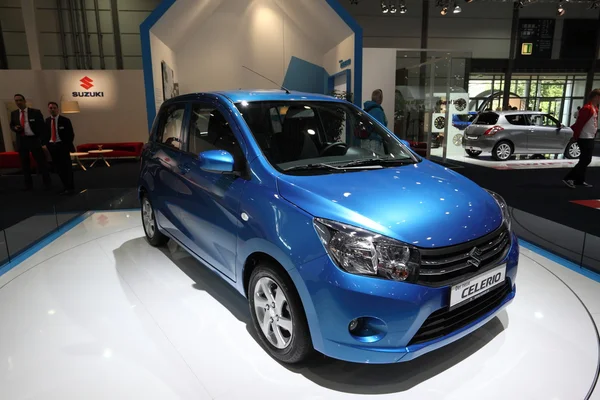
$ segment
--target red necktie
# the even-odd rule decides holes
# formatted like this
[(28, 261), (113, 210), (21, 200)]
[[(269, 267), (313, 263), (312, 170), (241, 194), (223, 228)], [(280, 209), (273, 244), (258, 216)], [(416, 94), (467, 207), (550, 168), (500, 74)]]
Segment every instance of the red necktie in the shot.
[(55, 143), (57, 139), (56, 132), (56, 120), (53, 116), (52, 121), (52, 126), (51, 137), (51, 141)]
[(22, 128), (22, 135), (25, 135), (25, 111), (23, 110), (21, 110), (20, 124)]

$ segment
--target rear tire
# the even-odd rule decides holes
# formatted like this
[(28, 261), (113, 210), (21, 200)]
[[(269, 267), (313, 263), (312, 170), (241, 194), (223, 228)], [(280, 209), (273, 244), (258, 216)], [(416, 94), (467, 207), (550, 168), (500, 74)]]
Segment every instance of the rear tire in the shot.
[(581, 156), (581, 151), (579, 147), (577, 142), (573, 141), (568, 144), (564, 154), (566, 159), (577, 159)]
[(465, 150), (468, 156), (472, 158), (478, 158), (482, 153), (482, 151), (478, 151), (466, 149), (467, 150)]
[(501, 141), (495, 145), (492, 151), (492, 158), (497, 161), (505, 161), (509, 159), (512, 155), (514, 150), (510, 142), (505, 141)]
[(300, 298), (291, 279), (281, 269), (269, 262), (260, 262), (252, 272), (248, 287), (248, 298), (251, 316), (253, 325), (261, 344), (272, 357), (284, 363), (293, 364), (302, 362), (314, 353), (307, 320)]
[(147, 195), (142, 196), (142, 209), (141, 213), (143, 226), (147, 241), (151, 245), (155, 247), (161, 246), (167, 243), (169, 239), (163, 234), (159, 231), (155, 216), (154, 210), (149, 200)]

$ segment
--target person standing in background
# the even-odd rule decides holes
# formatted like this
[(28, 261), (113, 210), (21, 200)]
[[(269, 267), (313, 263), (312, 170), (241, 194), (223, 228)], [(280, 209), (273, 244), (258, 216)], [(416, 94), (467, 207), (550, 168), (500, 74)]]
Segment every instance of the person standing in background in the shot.
[(593, 186), (585, 182), (586, 171), (588, 166), (591, 162), (594, 148), (595, 137), (598, 129), (598, 109), (600, 102), (600, 89), (594, 89), (588, 97), (588, 102), (579, 110), (578, 117), (574, 125), (571, 127), (574, 133), (573, 139), (577, 141), (581, 152), (577, 165), (568, 173), (562, 182), (568, 187), (574, 189), (578, 185), (586, 187), (591, 187)]
[(47, 135), (48, 142), (47, 146), (52, 158), (53, 163), (57, 173), (63, 185), (63, 191), (59, 194), (72, 194), (74, 190), (74, 177), (70, 153), (73, 149), (74, 135), (72, 124), (69, 118), (59, 115), (59, 105), (55, 102), (48, 102), (48, 109), (51, 116), (46, 119)]
[(25, 97), (21, 94), (14, 94), (14, 100), (18, 109), (11, 112), (11, 116), (10, 129), (16, 133), (17, 146), (23, 171), (25, 183), (24, 190), (28, 191), (33, 189), (33, 182), (31, 170), (30, 153), (32, 154), (37, 165), (38, 172), (42, 174), (43, 178), (43, 182), (46, 190), (51, 190), (51, 180), (45, 154), (41, 144), (46, 131), (44, 122), (44, 118), (40, 110), (28, 108)]
[[(386, 127), (387, 127), (388, 123), (385, 113), (381, 105), (383, 101), (383, 93), (381, 89), (377, 89), (372, 92), (372, 100), (364, 102), (364, 111), (370, 114), (374, 118)], [(372, 133), (367, 140), (367, 148), (368, 148), (378, 154), (383, 154), (383, 145), (381, 137), (379, 135)]]

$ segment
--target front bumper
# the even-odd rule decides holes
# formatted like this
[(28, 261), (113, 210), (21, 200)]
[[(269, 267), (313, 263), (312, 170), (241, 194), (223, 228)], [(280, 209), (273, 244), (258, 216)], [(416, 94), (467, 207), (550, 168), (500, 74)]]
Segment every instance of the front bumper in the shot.
[(486, 152), (491, 152), (496, 143), (495, 137), (491, 136), (480, 136), (475, 139), (468, 139), (468, 135), (463, 135), (462, 142), (462, 147), (466, 150), (470, 150)]
[[(343, 271), (334, 265), (328, 256), (323, 256), (290, 272), (304, 304), (315, 349), (328, 356), (350, 362), (383, 364), (408, 361), (453, 342), (469, 334), (493, 319), (497, 313), (512, 301), (516, 293), (515, 281), (519, 254), (517, 239), (513, 236), (510, 250), (502, 263), (507, 263), (506, 278), (510, 283), (510, 290), (494, 308), (463, 326), (446, 335), (423, 343), (408, 344), (429, 316), (436, 311), (447, 308), (449, 304), (450, 286), (436, 288), (350, 274)], [(372, 337), (358, 338), (350, 334), (348, 327), (351, 320), (361, 317), (367, 317), (382, 321), (379, 334)]]

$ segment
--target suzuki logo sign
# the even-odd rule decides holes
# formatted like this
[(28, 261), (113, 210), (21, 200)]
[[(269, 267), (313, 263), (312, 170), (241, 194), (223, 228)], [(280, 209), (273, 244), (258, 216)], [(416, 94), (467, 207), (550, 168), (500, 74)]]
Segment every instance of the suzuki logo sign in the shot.
[(94, 81), (90, 78), (86, 76), (80, 80), (81, 84), (80, 86), (87, 90), (94, 86), (92, 82)]
[(93, 81), (94, 80), (87, 76), (85, 76), (78, 82), (80, 82), (80, 86), (86, 90), (86, 92), (78, 92), (76, 91), (72, 92), (72, 96), (75, 97), (104, 97), (104, 92), (100, 91), (97, 91), (91, 92), (88, 90), (94, 87)]

